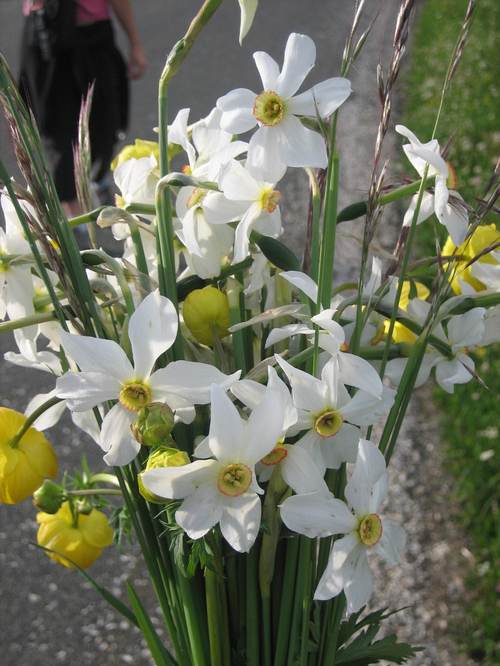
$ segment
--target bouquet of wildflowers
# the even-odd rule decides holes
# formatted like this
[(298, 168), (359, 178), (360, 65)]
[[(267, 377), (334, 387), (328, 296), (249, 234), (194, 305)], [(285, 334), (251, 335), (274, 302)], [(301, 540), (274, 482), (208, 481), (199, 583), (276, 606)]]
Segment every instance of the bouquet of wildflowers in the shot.
[[(11, 505), (35, 495), (39, 545), (55, 563), (81, 571), (119, 614), (141, 629), (155, 663), (163, 666), (296, 665), (403, 663), (418, 649), (378, 632), (390, 611), (367, 609), (373, 586), (370, 564), (376, 557), (396, 566), (408, 537), (386, 508), (387, 470), (412, 392), (433, 374), (438, 384), (451, 394), (456, 384), (477, 380), (471, 351), (499, 339), (500, 234), (489, 220), (498, 195), (498, 170), (478, 203), (465, 202), (455, 189), (456, 177), (434, 135), (422, 142), (407, 127), (396, 125), (412, 175), (396, 186), (388, 185), (380, 148), (390, 125), (391, 95), (403, 55), (413, 1), (403, 0), (394, 35), (394, 55), (385, 75), (379, 70), (381, 117), (367, 199), (337, 210), (341, 161), (336, 140), (337, 117), (351, 92), (348, 74), (370, 31), (361, 31), (364, 3), (357, 3), (339, 74), (308, 89), (303, 83), (315, 63), (315, 44), (309, 36), (293, 33), (287, 41), (281, 66), (264, 51), (253, 54), (261, 82), (255, 91), (237, 88), (218, 99), (210, 115), (192, 123), (186, 108), (169, 122), (167, 115), (168, 84), (221, 0), (207, 0), (168, 58), (159, 85), (159, 143), (139, 140), (124, 149), (112, 164), (118, 194), (115, 207), (100, 207), (71, 220), (65, 217), (46, 167), (37, 130), (15, 87), (5, 62), (0, 67), (0, 99), (8, 120), (24, 184), (11, 180), (0, 163), (5, 230), (0, 230), (1, 331), (13, 331), (18, 350), (7, 355), (12, 363), (52, 374), (53, 391), (33, 397), (24, 414), (0, 407), (0, 501)], [(126, 602), (106, 590), (85, 571), (107, 547), (129, 531), (140, 546), (169, 637), (162, 643), (133, 585), (128, 582)], [(66, 411), (103, 451), (103, 471), (82, 470), (59, 479), (56, 453), (44, 434)], [(280, 183), (288, 169), (302, 169), (311, 187), (306, 248), (302, 261), (279, 240), (282, 230)], [(341, 284), (333, 280), (336, 227), (347, 220), (357, 220), (363, 236), (357, 282)], [(371, 242), (388, 202), (407, 202), (393, 255), (378, 257)], [(88, 169), (88, 101), (82, 108), (76, 175), (81, 203), (91, 209)], [(421, 223), (436, 225), (436, 256), (415, 258), (415, 229)], [(472, 16), (471, 1), (443, 88), (444, 98), (461, 55)], [(96, 225), (124, 242), (119, 259), (98, 248)], [(242, 0), (242, 38), (255, 14), (256, 1)], [(73, 232), (80, 224), (88, 226), (91, 248), (80, 251)], [(185, 165), (174, 171), (171, 161)]]

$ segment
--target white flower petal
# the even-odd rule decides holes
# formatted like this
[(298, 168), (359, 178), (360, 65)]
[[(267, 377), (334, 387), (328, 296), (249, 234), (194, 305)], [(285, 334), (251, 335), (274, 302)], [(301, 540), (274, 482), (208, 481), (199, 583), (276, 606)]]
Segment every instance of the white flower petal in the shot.
[[(45, 411), (33, 422), (33, 426), (39, 431), (43, 431), (52, 427), (57, 423), (58, 423), (66, 408), (65, 402), (61, 401)], [(54, 397), (55, 397), (57, 389), (53, 389), (52, 391), (35, 395), (28, 404), (25, 410), (25, 415), (28, 416), (32, 414), (37, 408), (42, 406), (45, 402)]]
[(232, 394), (246, 406), (253, 410), (261, 401), (266, 393), (266, 387), (258, 382), (252, 380), (244, 379), (236, 382), (231, 386), (231, 390)]
[(131, 343), (134, 361), (134, 371), (137, 378), (148, 378), (158, 357), (171, 347), (176, 338), (178, 326), (178, 317), (174, 306), (168, 298), (160, 295), (159, 291), (155, 290), (142, 301), (130, 318), (128, 330), (128, 335)]
[(315, 281), (306, 274), (299, 271), (284, 271), (279, 273), (279, 277), (286, 280), (309, 298), (313, 303), (317, 302), (318, 289)]
[(349, 402), (341, 407), (340, 411), (345, 420), (356, 425), (361, 426), (372, 425), (380, 418), (388, 413), (394, 400), (395, 391), (383, 386), (382, 397), (376, 397), (360, 389)]
[(222, 174), (220, 180), (220, 187), (226, 197), (231, 200), (252, 202), (257, 200), (261, 192), (262, 186), (240, 162), (234, 160), (227, 165)]
[(210, 448), (214, 455), (219, 460), (238, 460), (245, 447), (246, 442), (244, 436), (244, 424), (237, 409), (221, 387), (213, 385), (211, 389), (211, 416), (209, 436), (209, 442)]
[[(363, 516), (370, 512), (372, 506), (371, 501), (374, 486), (386, 473), (386, 463), (383, 455), (373, 443), (367, 440), (361, 439), (359, 445), (358, 455), (352, 476), (346, 486), (345, 492), (345, 496), (350, 506), (358, 516)], [(381, 500), (380, 493), (378, 493)]]
[(406, 545), (406, 532), (401, 526), (390, 520), (386, 519), (382, 519), (382, 535), (380, 540), (375, 549), (379, 555), (385, 559), (391, 565), (396, 565), (400, 560)]
[(340, 377), (343, 383), (360, 389), (376, 397), (381, 397), (383, 388), (381, 380), (378, 373), (369, 362), (362, 358), (349, 353), (338, 353), (338, 360), (340, 372)]
[(358, 447), (360, 439), (360, 432), (358, 428), (349, 424), (343, 424), (342, 428), (333, 437), (321, 439), (320, 445), (321, 453), (325, 466), (329, 469), (338, 469), (342, 463), (349, 462), (355, 462), (358, 451)]
[(467, 383), (473, 379), (474, 363), (470, 358), (460, 354), (460, 358), (456, 358), (452, 360), (443, 360), (436, 364), (436, 368), (435, 375), (437, 383), (448, 393), (454, 393), (454, 384), (463, 384)]
[(299, 324), (291, 324), (272, 329), (266, 340), (265, 347), (266, 349), (278, 343), (295, 335), (311, 335), (315, 331), (305, 324), (297, 323)]
[(342, 590), (347, 582), (351, 579), (353, 572), (352, 561), (358, 559), (361, 549), (356, 538), (352, 533), (334, 542), (327, 564), (316, 589), (314, 596), (314, 600), (327, 600), (339, 594)]
[(56, 395), (62, 399), (66, 400), (68, 408), (72, 411), (85, 411), (109, 400), (112, 400), (117, 398), (121, 389), (121, 384), (115, 377), (95, 372), (86, 372), (78, 373), (68, 372), (57, 379), (56, 386)]
[(210, 402), (210, 389), (213, 383), (227, 389), (240, 378), (241, 370), (227, 376), (210, 364), (186, 361), (175, 361), (168, 364), (166, 368), (158, 370), (151, 376), (149, 382), (154, 391), (159, 395), (163, 394), (168, 395), (173, 394), (188, 401), (192, 404), (206, 404)]
[(343, 502), (335, 498), (330, 494), (321, 491), (307, 494), (295, 495), (286, 499), (280, 506), (280, 514), (285, 525), (293, 531), (312, 538), (323, 537), (349, 532), (354, 529), (357, 523), (355, 518)]
[(115, 341), (100, 339), (88, 336), (71, 335), (62, 330), (60, 334), (62, 345), (67, 354), (74, 360), (83, 372), (100, 373), (115, 378), (121, 382), (133, 378), (134, 373), (131, 364), (122, 348)]
[(309, 90), (293, 98), (289, 102), (289, 111), (295, 115), (311, 116), (315, 117), (319, 114), (320, 117), (325, 118), (331, 115), (350, 95), (352, 91), (351, 84), (347, 78), (335, 77), (326, 80), (314, 86)]
[(273, 450), (283, 433), (284, 428), (285, 406), (281, 392), (268, 387), (263, 398), (257, 406), (252, 412), (246, 424), (247, 432), (246, 436), (247, 440), (246, 450), (244, 451), (245, 459), (250, 464), (254, 464)]
[(259, 203), (253, 203), (246, 212), (237, 226), (235, 231), (233, 263), (238, 263), (244, 260), (249, 255), (250, 239), (250, 235), (254, 225), (262, 213), (261, 207)]
[(253, 493), (247, 493), (238, 497), (226, 498), (224, 504), (222, 515), (220, 521), (220, 528), (223, 536), (233, 549), (239, 552), (248, 552), (254, 543), (260, 527), (261, 517), (261, 502), (259, 496)]
[(327, 398), (327, 385), (320, 380), (292, 366), (276, 353), (275, 358), (278, 363), (289, 379), (292, 389), (292, 395), (295, 406), (300, 410), (304, 410), (313, 412), (317, 412), (326, 406)]
[(146, 488), (159, 497), (170, 499), (183, 499), (194, 494), (197, 488), (208, 485), (215, 477), (219, 466), (217, 462), (213, 460), (198, 460), (188, 464), (177, 467), (168, 467), (152, 469), (141, 473), (141, 478)]
[(102, 423), (100, 441), (100, 446), (106, 453), (104, 460), (109, 466), (122, 466), (131, 462), (136, 456), (140, 449), (140, 445), (133, 436), (130, 427), (136, 417), (135, 413), (129, 412), (122, 407), (118, 402), (106, 415)]
[(465, 347), (475, 346), (479, 344), (483, 337), (484, 333), (486, 308), (477, 307), (470, 310), (465, 314), (452, 317), (448, 322), (447, 331), (448, 329), (448, 338), (454, 352), (456, 352)]
[(259, 73), (264, 91), (275, 90), (280, 72), (279, 71), (279, 67), (275, 60), (267, 53), (262, 51), (254, 52), (253, 57)]
[(276, 81), (276, 92), (283, 97), (288, 98), (295, 94), (314, 65), (316, 57), (316, 48), (312, 39), (304, 34), (292, 33), (289, 37), (285, 49), (283, 65), (281, 72)]
[(281, 462), (281, 473), (284, 480), (292, 489), (295, 493), (300, 494), (319, 492), (328, 495), (328, 488), (323, 478), (323, 474), (304, 447), (292, 445), (287, 445), (287, 457)]
[(291, 115), (287, 117), (274, 129), (280, 133), (278, 142), (279, 158), (286, 166), (295, 167), (326, 168), (328, 161), (325, 140), (319, 133), (304, 127), (297, 117)]
[(254, 173), (260, 173), (263, 180), (272, 183), (276, 183), (282, 178), (286, 171), (287, 163), (283, 160), (281, 147), (282, 135), (279, 128), (281, 126), (271, 127), (262, 126), (253, 134), (249, 142), (246, 166)]
[(221, 129), (234, 134), (241, 134), (253, 128), (258, 123), (252, 112), (256, 96), (257, 95), (248, 89), (239, 88), (231, 91), (217, 100), (217, 108), (222, 111), (222, 116), (220, 122)]
[(207, 485), (199, 488), (191, 495), (185, 499), (175, 515), (176, 521), (192, 539), (198, 539), (202, 537), (213, 527), (220, 521), (222, 514), (222, 507), (221, 496), (213, 486)]
[[(434, 195), (428, 192), (425, 192), (422, 198), (418, 216), (416, 222), (417, 225), (426, 220), (434, 213)], [(404, 216), (403, 222), (403, 226), (411, 226), (418, 200), (418, 195), (412, 196), (412, 198), (409, 206)]]
[(351, 553), (349, 560), (344, 566), (344, 571), (352, 571), (352, 575), (345, 582), (344, 587), (344, 591), (346, 598), (346, 608), (348, 615), (358, 611), (367, 604), (373, 591), (373, 579), (367, 557), (366, 549), (360, 546)]

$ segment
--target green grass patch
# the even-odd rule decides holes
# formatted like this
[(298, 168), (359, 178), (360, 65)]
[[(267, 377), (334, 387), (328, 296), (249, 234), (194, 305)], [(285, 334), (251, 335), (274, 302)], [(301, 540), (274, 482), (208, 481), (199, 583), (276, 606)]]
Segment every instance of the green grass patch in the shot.
[[(489, 666), (499, 663), (498, 647), (500, 643), (498, 615), (500, 580), (500, 470), (499, 432), (500, 351), (497, 345), (476, 356), (477, 369), (490, 391), (483, 389), (476, 381), (456, 388), (452, 397), (437, 389), (436, 396), (443, 412), (442, 429), (448, 464), (456, 479), (456, 494), (461, 504), (463, 521), (476, 562), (469, 581), (471, 603), (466, 607), (456, 638), (462, 647), (474, 659)], [(474, 204), (476, 198), (481, 196), (500, 152), (500, 129), (498, 125), (500, 70), (497, 38), (500, 26), (500, 2), (496, 0), (480, 0), (464, 55), (446, 100), (437, 135), (442, 147), (452, 138), (448, 158), (457, 172), (459, 191), (469, 203)], [(405, 90), (407, 103), (404, 121), (422, 141), (430, 139), (446, 69), (465, 12), (466, 0), (427, 0), (419, 13)], [(434, 225), (425, 222), (418, 229), (418, 240), (424, 249), (433, 254), (434, 242)]]

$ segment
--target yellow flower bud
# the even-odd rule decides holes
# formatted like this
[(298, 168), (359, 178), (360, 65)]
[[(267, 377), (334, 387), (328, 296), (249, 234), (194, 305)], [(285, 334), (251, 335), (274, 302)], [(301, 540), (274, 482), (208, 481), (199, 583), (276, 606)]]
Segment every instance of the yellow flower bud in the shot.
[[(161, 447), (152, 451), (147, 460), (144, 471), (148, 471), (152, 469), (167, 467), (174, 467), (186, 465), (191, 461), (187, 453), (178, 449), (170, 447)], [(141, 472), (138, 476), (138, 486), (140, 494), (149, 502), (156, 503), (165, 504), (166, 500), (155, 495), (144, 486)]]
[(96, 509), (92, 509), (88, 515), (78, 514), (73, 515), (69, 502), (64, 502), (60, 509), (54, 515), (42, 512), (38, 513), (36, 519), (40, 526), (37, 535), (38, 544), (55, 552), (46, 554), (54, 561), (68, 568), (75, 568), (65, 557), (69, 557), (76, 565), (82, 568), (88, 568), (101, 554), (103, 549), (111, 544), (113, 539), (113, 532), (104, 513)]
[(31, 426), (18, 443), (13, 446), (12, 441), (27, 419), (23, 414), (8, 408), (0, 407), (0, 503), (11, 504), (19, 503), (34, 493), (42, 484), (46, 478), (53, 478), (57, 475), (58, 465), (53, 448), (43, 434)]
[(111, 170), (113, 171), (120, 165), (126, 161), (133, 158), (137, 159), (153, 155), (159, 162), (159, 146), (157, 142), (140, 139), (135, 139), (134, 144), (129, 144), (123, 147), (122, 149), (114, 159), (111, 164)]
[[(406, 311), (411, 298), (415, 297), (425, 301), (429, 295), (429, 289), (423, 284), (418, 282), (414, 283), (415, 295), (410, 297), (411, 290), (411, 281), (404, 281), (399, 304), (400, 309)], [(396, 322), (393, 331), (392, 339), (394, 343), (399, 344), (405, 343), (412, 344), (416, 338), (416, 334), (399, 322)], [(389, 331), (391, 321), (387, 320), (384, 323), (384, 329), (386, 336)]]
[[(485, 290), (485, 285), (472, 275), (472, 269), (473, 265), (466, 267), (467, 263), (479, 254), (486, 248), (500, 241), (500, 231), (496, 228), (495, 224), (488, 225), (478, 226), (469, 239), (457, 248), (449, 236), (443, 248), (443, 256), (449, 256), (454, 253), (459, 256), (464, 256), (461, 260), (453, 263), (454, 270), (451, 274), (452, 278), (450, 283), (453, 290), (456, 294), (462, 294), (459, 279), (471, 285), (477, 291)], [(488, 252), (478, 260), (479, 263), (494, 264), (498, 263)]]
[(196, 340), (208, 346), (212, 346), (214, 342), (214, 331), (220, 339), (228, 334), (229, 320), (229, 305), (227, 297), (225, 293), (212, 286), (208, 286), (201, 289), (193, 290), (187, 297), (184, 302), (183, 311), (184, 322)]

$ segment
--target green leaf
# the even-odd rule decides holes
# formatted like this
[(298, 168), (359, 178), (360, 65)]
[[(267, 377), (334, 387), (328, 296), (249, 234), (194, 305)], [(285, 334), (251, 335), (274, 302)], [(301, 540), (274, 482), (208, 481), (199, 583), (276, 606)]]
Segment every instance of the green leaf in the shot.
[(266, 257), (272, 264), (283, 270), (300, 270), (300, 262), (294, 253), (285, 245), (276, 239), (271, 237), (262, 235), (254, 230), (251, 235), (251, 240), (255, 242)]
[(32, 545), (48, 553), (52, 553), (68, 561), (94, 588), (104, 599), (108, 603), (133, 624), (138, 627), (140, 626), (134, 612), (119, 599), (96, 581), (88, 572), (83, 569), (70, 558), (63, 554), (53, 550), (32, 542)]
[(167, 650), (161, 641), (153, 625), (136, 592), (131, 583), (127, 582), (127, 591), (139, 625), (152, 656), (157, 666), (175, 666), (176, 662)]
[(396, 635), (390, 635), (382, 639), (371, 644), (366, 644), (367, 638), (369, 631), (367, 630), (348, 646), (339, 652), (336, 659), (336, 665), (348, 664), (351, 666), (365, 666), (378, 663), (383, 660), (398, 664), (404, 664), (407, 660), (416, 655), (422, 648), (412, 646), (405, 643), (398, 643)]

